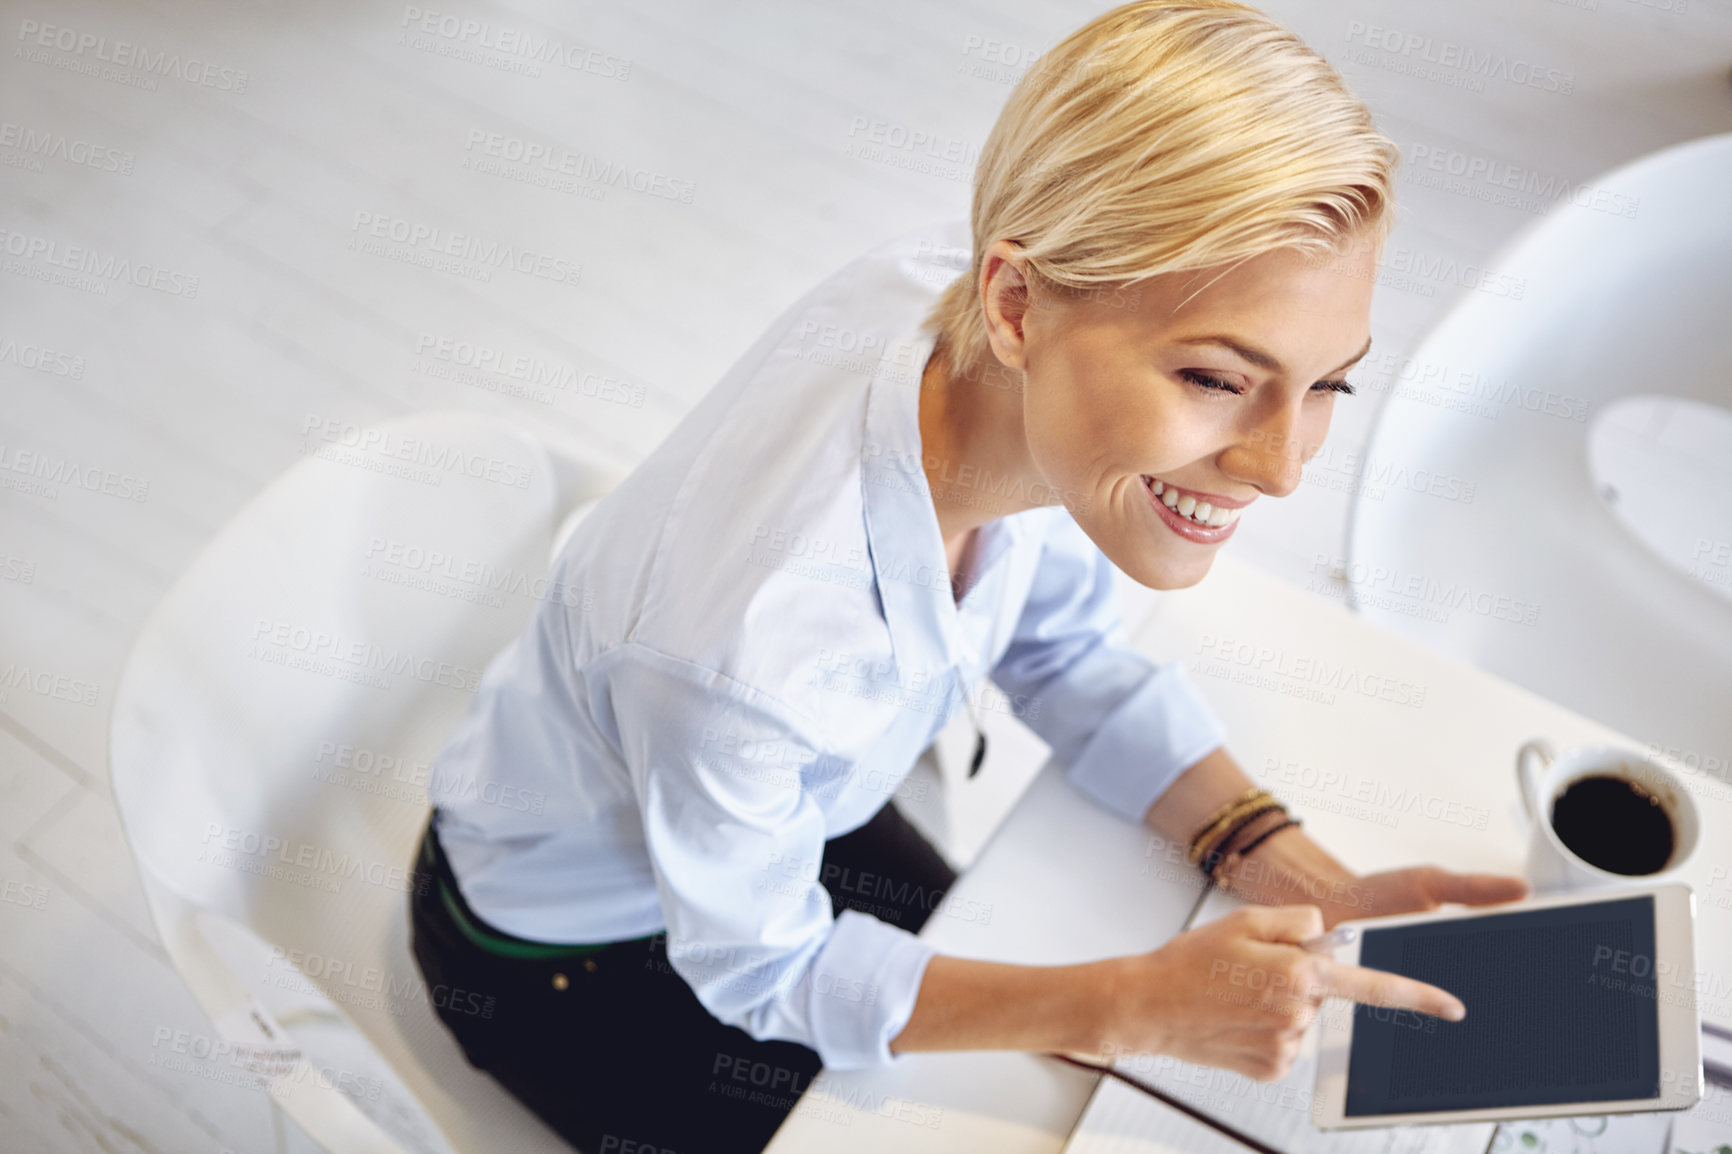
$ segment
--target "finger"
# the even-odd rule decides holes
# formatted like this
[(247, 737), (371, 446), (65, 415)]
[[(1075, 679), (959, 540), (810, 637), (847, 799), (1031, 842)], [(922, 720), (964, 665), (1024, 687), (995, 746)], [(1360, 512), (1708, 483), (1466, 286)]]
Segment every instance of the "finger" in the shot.
[(1090, 1052), (1060, 1049), (1053, 1052), (1071, 1060), (1094, 1066), (1110, 1065), (1117, 1055), (1103, 1052)]
[(1321, 909), (1314, 904), (1300, 905), (1270, 906), (1253, 905), (1240, 908), (1253, 934), (1262, 940), (1273, 942), (1298, 943), (1325, 933), (1324, 919)]
[(1336, 996), (1375, 1006), (1408, 1009), (1455, 1021), (1465, 1018), (1466, 1007), (1458, 998), (1441, 988), (1400, 975), (1359, 966), (1340, 963), (1320, 958), (1319, 983), (1326, 996)]
[(1432, 896), (1442, 902), (1451, 902), (1472, 905), (1481, 905), (1522, 899), (1529, 896), (1531, 887), (1526, 879), (1519, 876), (1482, 873), (1464, 874), (1445, 872), (1433, 882), (1430, 888)]

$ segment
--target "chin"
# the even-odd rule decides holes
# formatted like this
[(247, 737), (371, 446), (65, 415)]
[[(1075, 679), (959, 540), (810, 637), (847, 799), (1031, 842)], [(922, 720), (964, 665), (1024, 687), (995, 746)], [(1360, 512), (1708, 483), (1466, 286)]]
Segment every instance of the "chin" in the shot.
[(1169, 591), (1190, 588), (1200, 583), (1211, 570), (1215, 548), (1208, 548), (1195, 557), (1182, 559), (1164, 558), (1132, 568), (1125, 568), (1125, 573), (1144, 587), (1162, 591)]

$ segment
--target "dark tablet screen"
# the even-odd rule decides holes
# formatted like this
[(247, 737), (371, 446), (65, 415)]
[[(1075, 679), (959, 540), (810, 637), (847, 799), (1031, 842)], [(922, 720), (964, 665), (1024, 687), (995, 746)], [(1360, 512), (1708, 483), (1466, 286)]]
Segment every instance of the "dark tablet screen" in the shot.
[(1360, 1004), (1355, 1006), (1344, 1113), (1359, 1116), (1649, 1098), (1660, 1092), (1653, 896), (1644, 896), (1387, 928), (1363, 927), (1359, 964), (1421, 980), (1454, 993), (1468, 1008), (1462, 1022)]

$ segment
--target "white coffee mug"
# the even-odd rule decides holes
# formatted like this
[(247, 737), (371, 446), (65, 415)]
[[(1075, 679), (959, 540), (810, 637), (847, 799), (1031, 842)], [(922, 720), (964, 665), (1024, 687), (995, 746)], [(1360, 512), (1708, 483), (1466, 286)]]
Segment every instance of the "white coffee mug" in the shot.
[[(1548, 742), (1538, 739), (1523, 744), (1516, 756), (1517, 785), (1533, 828), (1527, 875), (1535, 893), (1637, 885), (1644, 886), (1676, 881), (1696, 852), (1700, 836), (1700, 818), (1693, 798), (1673, 773), (1652, 760), (1630, 751), (1611, 747), (1582, 747), (1556, 755)], [(1674, 836), (1673, 851), (1660, 871), (1639, 875), (1622, 874), (1602, 869), (1582, 859), (1560, 840), (1551, 822), (1553, 802), (1567, 787), (1583, 777), (1605, 775), (1631, 780), (1657, 799), (1671, 820)]]

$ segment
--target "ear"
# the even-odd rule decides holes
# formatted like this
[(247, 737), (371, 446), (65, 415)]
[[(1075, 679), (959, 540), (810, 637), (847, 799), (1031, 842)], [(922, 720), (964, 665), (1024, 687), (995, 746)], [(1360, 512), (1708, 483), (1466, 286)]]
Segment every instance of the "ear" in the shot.
[(1027, 266), (1020, 247), (1011, 241), (1002, 239), (994, 241), (983, 253), (979, 290), (987, 334), (991, 349), (998, 360), (1008, 368), (1021, 371), (1026, 369), (1024, 323), (1031, 304), (1031, 288), (1027, 278)]

